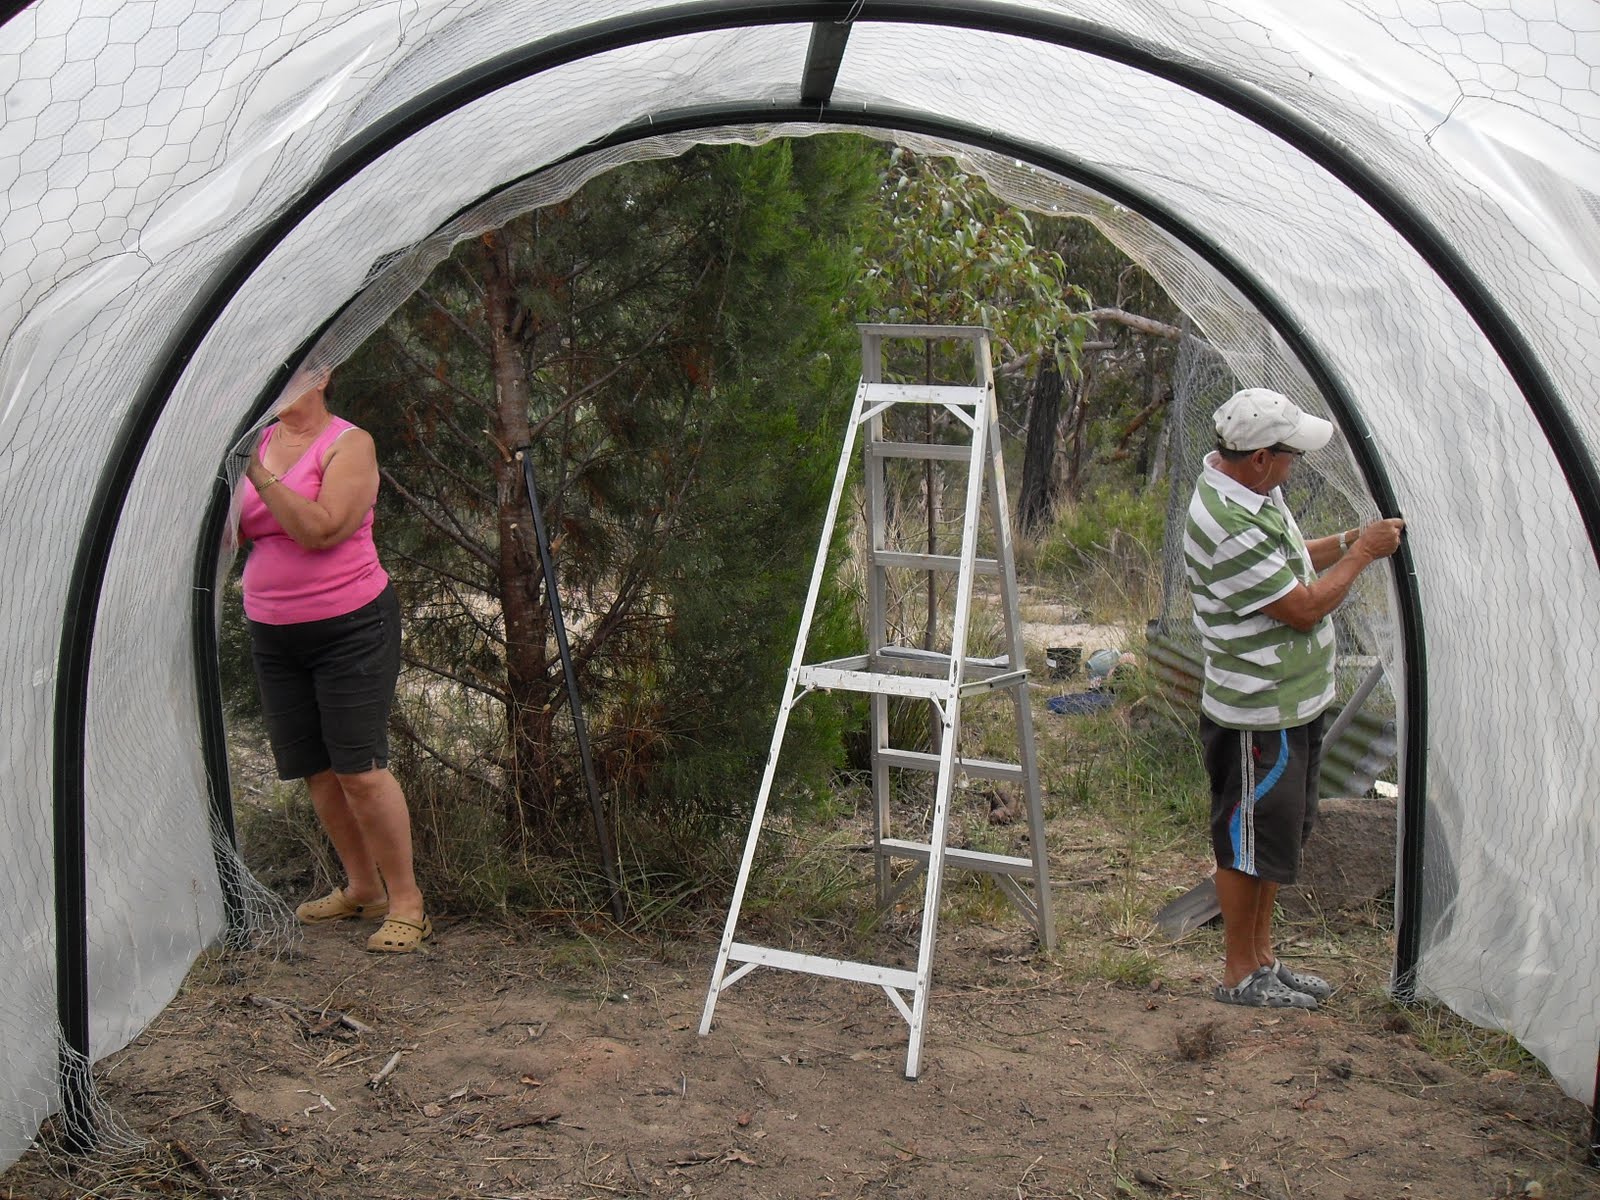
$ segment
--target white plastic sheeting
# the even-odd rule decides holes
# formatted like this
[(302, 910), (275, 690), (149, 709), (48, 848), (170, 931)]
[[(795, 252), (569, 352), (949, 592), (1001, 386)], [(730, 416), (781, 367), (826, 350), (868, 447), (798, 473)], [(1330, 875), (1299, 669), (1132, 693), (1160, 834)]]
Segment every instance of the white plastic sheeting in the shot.
[[(0, 540), (13, 567), (0, 599), (6, 727), (0, 738), (0, 834), (7, 924), (0, 941), (0, 1163), (17, 1156), (58, 1101), (52, 827), (54, 709), (62, 641), (76, 621), (94, 620), (86, 733), (92, 1059), (120, 1048), (162, 1008), (223, 919), (208, 826), (189, 612), (200, 517), (235, 428), (287, 357), (387, 265), (319, 352), (335, 360), (403, 294), (403, 281), (481, 217), (465, 218), (418, 256), (405, 253), (496, 186), (558, 162), (624, 126), (705, 108), (706, 133), (569, 163), (503, 207), (546, 200), (628, 153), (663, 153), (697, 139), (804, 131), (771, 123), (729, 131), (728, 105), (751, 121), (796, 104), (815, 17), (854, 18), (831, 105), (815, 119), (893, 129), (899, 112), (926, 123), (919, 146), (954, 144), (960, 129), (1028, 145), (1156, 204), (1249, 274), (1333, 376), (1406, 515), (1422, 641), (1385, 653), (1394, 670), (1423, 673), (1427, 803), (1419, 990), (1521, 1038), (1572, 1094), (1591, 1099), (1600, 1022), (1596, 805), (1600, 575), (1580, 504), (1524, 387), (1439, 273), (1348, 181), (1369, 176), (1424, 219), (1512, 321), (1576, 437), (1566, 457), (1592, 471), (1600, 428), (1591, 382), (1600, 375), (1600, 7), (1561, 0), (1437, 3), (1427, 0), (1071, 0), (923, 5), (920, 24), (907, 4), (645, 4), (611, 0), (254, 0), (232, 3), (39, 0), (0, 29)], [(1246, 381), (1272, 383), (1320, 406), (1308, 373), (1202, 256), (1138, 213), (992, 152), (967, 156), (1011, 196), (1089, 215), (1166, 283)], [(361, 151), (434, 89), (539, 43), (577, 45), (413, 130), (379, 156)], [(116, 519), (98, 611), (67, 612), (74, 565), (93, 513)], [(122, 423), (189, 332), (177, 386), (158, 391), (159, 420), (130, 446)], [(1316, 162), (1255, 117), (1304, 126), (1348, 166)], [(114, 461), (138, 464), (124, 502), (97, 503), (96, 486)], [(1360, 492), (1354, 458), (1337, 449), (1320, 466)], [(262, 257), (228, 279), (229, 264), (255, 246)], [(1091, 34), (1094, 52), (1052, 43)]]

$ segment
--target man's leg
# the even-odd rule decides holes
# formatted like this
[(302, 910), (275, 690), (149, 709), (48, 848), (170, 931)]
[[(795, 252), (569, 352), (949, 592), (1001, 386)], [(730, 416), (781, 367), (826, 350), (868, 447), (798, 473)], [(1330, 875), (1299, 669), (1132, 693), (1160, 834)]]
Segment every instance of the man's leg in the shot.
[(1271, 937), (1271, 926), (1276, 896), (1280, 885), (1273, 881), (1260, 880), (1254, 931), (1253, 954), (1258, 966), (1272, 965), (1276, 960)]
[[(1257, 943), (1263, 920), (1262, 894), (1269, 886), (1275, 896), (1276, 887), (1254, 876), (1233, 869), (1219, 866), (1215, 874), (1215, 884), (1224, 925), (1225, 959), (1222, 981), (1225, 987), (1235, 987), (1264, 964), (1258, 954)], [(1265, 905), (1265, 922), (1269, 923), (1273, 904), (1269, 899)]]

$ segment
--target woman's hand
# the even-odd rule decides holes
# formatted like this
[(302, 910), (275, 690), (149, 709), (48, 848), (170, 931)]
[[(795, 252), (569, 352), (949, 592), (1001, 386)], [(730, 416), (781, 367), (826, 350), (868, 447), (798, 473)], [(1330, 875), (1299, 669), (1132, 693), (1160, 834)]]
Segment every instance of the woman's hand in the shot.
[(245, 475), (256, 488), (259, 494), (278, 482), (278, 477), (266, 468), (260, 456), (259, 446), (253, 454), (245, 470)]
[(373, 440), (365, 431), (353, 428), (342, 434), (333, 444), (324, 461), (321, 485), (317, 499), (309, 499), (280, 482), (255, 456), (247, 470), (264, 504), (291, 538), (305, 548), (315, 550), (326, 549), (347, 539), (361, 524), (377, 499), (379, 473)]

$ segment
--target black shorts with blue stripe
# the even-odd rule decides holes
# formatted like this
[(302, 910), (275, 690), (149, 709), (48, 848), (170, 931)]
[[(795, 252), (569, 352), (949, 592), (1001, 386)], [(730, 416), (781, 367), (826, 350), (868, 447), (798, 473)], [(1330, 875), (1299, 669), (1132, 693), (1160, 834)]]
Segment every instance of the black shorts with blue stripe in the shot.
[(1200, 728), (1204, 759), (1211, 786), (1211, 836), (1217, 865), (1276, 883), (1291, 884), (1297, 880), (1304, 842), (1316, 820), (1324, 718), (1320, 715), (1307, 724), (1283, 730), (1242, 730), (1221, 727), (1202, 714)]

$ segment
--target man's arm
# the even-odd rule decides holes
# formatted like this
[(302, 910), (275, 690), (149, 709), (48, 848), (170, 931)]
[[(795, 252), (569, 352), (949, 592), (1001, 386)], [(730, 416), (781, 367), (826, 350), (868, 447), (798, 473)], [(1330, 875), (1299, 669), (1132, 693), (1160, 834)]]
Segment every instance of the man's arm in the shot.
[(1404, 521), (1397, 517), (1374, 522), (1361, 529), (1353, 545), (1341, 556), (1338, 550), (1338, 535), (1306, 543), (1315, 569), (1322, 570), (1326, 563), (1332, 563), (1313, 583), (1296, 585), (1291, 591), (1261, 609), (1265, 614), (1302, 632), (1310, 632), (1320, 620), (1335, 609), (1345, 598), (1357, 577), (1376, 560), (1392, 555), (1398, 548)]
[[(1342, 533), (1307, 541), (1306, 546), (1314, 572), (1321, 573), (1339, 561), (1359, 539), (1360, 528), (1344, 530)], [(1344, 546), (1339, 545), (1342, 537), (1344, 541)]]

